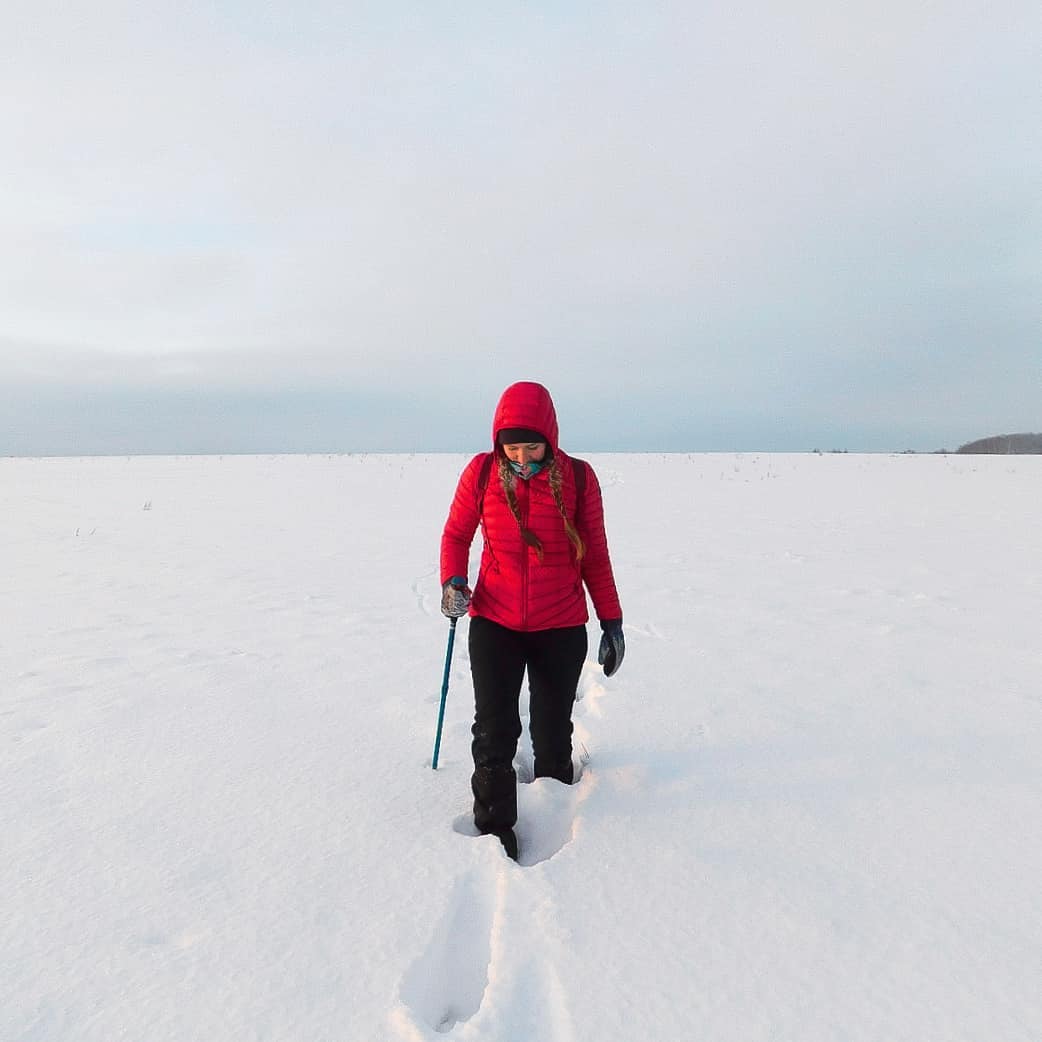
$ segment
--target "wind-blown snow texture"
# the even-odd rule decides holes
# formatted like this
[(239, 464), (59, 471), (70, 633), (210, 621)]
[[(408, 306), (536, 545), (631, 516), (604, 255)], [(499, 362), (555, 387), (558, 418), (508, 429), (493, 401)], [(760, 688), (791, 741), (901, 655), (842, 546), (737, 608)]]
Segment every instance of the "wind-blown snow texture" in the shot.
[(440, 531), (464, 457), (381, 456), (0, 461), (4, 553), (0, 663), (0, 1038), (23, 1042), (412, 1040), (806, 1042), (1037, 1042), (1042, 1035), (1042, 700), (1040, 460), (1026, 457), (696, 456), (591, 456), (604, 486), (610, 539), (626, 615), (627, 661), (611, 681), (586, 663), (576, 732), (592, 758), (575, 787), (541, 779), (520, 787), (521, 865), (508, 862), (495, 839), (473, 837), (468, 817), (470, 695), (464, 622), (460, 622), (439, 771), (429, 769), (448, 623), (438, 613), (437, 553)]

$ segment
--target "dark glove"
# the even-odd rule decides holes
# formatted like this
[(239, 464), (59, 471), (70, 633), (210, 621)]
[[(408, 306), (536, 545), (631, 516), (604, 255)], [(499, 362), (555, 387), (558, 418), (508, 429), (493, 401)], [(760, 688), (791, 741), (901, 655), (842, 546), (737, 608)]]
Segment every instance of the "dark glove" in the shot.
[(622, 663), (625, 652), (625, 641), (623, 632), (622, 619), (615, 620), (602, 620), (600, 624), (603, 631), (598, 654), (598, 663), (603, 666), (605, 676), (610, 677), (617, 672)]
[(471, 599), (471, 592), (465, 578), (456, 576), (447, 581), (443, 586), (443, 591), (441, 605), (441, 613), (448, 618), (458, 618), (467, 614)]

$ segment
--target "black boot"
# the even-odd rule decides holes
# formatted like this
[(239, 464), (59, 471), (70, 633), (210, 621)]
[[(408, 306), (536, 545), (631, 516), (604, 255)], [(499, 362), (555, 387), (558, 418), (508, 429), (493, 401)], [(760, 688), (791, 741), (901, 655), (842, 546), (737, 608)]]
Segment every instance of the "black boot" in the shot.
[(562, 759), (556, 762), (548, 762), (543, 759), (535, 759), (534, 778), (548, 777), (555, 779), (567, 785), (573, 784), (574, 778), (574, 771), (571, 756), (566, 760)]
[(518, 857), (518, 842), (512, 829), (517, 819), (516, 774), (512, 766), (500, 764), (477, 766), (472, 776), (472, 790), (474, 797), (474, 821), (480, 833), (486, 835), (495, 835), (501, 842), (508, 856), (516, 861)]
[(476, 766), (472, 776), (472, 790), (474, 798), (474, 821), (480, 833), (486, 834), (512, 828), (517, 820), (516, 773), (511, 765), (496, 764)]
[(517, 838), (512, 828), (505, 828), (496, 830), (490, 834), (495, 835), (500, 841), (508, 857), (516, 862), (519, 858), (519, 850)]

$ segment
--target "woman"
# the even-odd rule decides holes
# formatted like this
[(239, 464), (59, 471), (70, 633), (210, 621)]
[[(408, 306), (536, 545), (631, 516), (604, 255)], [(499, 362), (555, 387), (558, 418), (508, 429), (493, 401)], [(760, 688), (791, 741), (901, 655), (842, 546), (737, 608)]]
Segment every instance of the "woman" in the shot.
[[(442, 613), (450, 618), (470, 613), (469, 645), (476, 711), (472, 731), (474, 821), (480, 833), (497, 835), (511, 859), (519, 857), (514, 828), (517, 817), (516, 778), (513, 762), (522, 728), (518, 705), (523, 676), (527, 668), (530, 694), (529, 718), (534, 757), (534, 775), (572, 784), (572, 712), (578, 682), (587, 651), (587, 589), (603, 630), (598, 659), (608, 677), (620, 667), (625, 650), (621, 610), (608, 551), (599, 485), (590, 465), (567, 456), (559, 447), (556, 413), (548, 390), (538, 383), (522, 382), (507, 388), (496, 407), (492, 431), (493, 451), (474, 456), (461, 475), (441, 540)], [(472, 595), (467, 580), (469, 550), (479, 523), (484, 542), (478, 577)]]

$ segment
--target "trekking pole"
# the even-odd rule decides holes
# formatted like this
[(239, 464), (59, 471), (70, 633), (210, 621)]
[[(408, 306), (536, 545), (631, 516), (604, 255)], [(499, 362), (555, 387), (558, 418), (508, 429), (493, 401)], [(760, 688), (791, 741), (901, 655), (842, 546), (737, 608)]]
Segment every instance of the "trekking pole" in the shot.
[(446, 701), (449, 683), (450, 668), (453, 650), (457, 618), (451, 618), (450, 623), (445, 662), (442, 690), (432, 762), (432, 769), (437, 770)]

